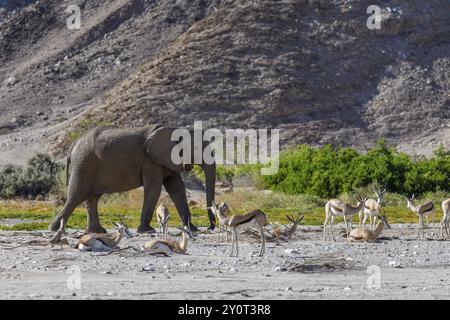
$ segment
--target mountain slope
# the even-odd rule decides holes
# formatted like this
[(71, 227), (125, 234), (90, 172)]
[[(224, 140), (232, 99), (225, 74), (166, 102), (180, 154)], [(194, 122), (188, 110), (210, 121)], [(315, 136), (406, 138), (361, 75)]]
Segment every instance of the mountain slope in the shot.
[[(116, 84), (134, 72), (144, 60), (152, 57), (180, 35), (194, 22), (209, 14), (220, 1), (206, 1), (202, 0), (186, 1), (166, 0), (162, 1), (128, 0), (53, 1), (49, 0), (39, 0), (28, 6), (11, 11), (0, 27), (0, 143), (3, 153), (0, 164), (12, 161), (22, 163), (37, 150), (41, 150), (45, 139), (51, 132), (58, 131), (77, 114), (93, 104)], [(69, 30), (66, 26), (66, 19), (71, 15), (66, 12), (67, 6), (78, 2), (82, 11), (81, 30)]]
[[(273, 1), (116, 1), (87, 1), (84, 8), (86, 23), (79, 32), (72, 33), (64, 29), (64, 19), (58, 15), (69, 2), (63, 0), (60, 6), (41, 0), (34, 10), (45, 10), (47, 19), (26, 30), (15, 28), (23, 18), (31, 21), (28, 7), (20, 11), (16, 21), (8, 20), (0, 27), (2, 50), (0, 54), (2, 81), (0, 111), (5, 122), (16, 120), (9, 138), (24, 130), (66, 122), (45, 133), (44, 142), (52, 145), (54, 152), (66, 148), (77, 134), (98, 123), (134, 126), (155, 122), (177, 125), (192, 125), (195, 120), (203, 120), (206, 127), (280, 128), (284, 146), (304, 142), (317, 145), (326, 143), (341, 144), (366, 149), (382, 136), (401, 149), (416, 154), (429, 154), (440, 142), (449, 147), (450, 125), (450, 3), (444, 0), (422, 1), (391, 0), (382, 7), (383, 20), (381, 30), (369, 30), (366, 26), (368, 1), (347, 0)], [(8, 42), (7, 31), (8, 25), (21, 40)]]

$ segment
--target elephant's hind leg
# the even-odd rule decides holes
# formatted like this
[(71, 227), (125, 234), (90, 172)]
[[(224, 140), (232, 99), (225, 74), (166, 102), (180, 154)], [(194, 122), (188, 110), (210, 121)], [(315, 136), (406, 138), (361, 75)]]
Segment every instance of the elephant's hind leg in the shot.
[(101, 225), (99, 220), (98, 209), (98, 202), (100, 198), (100, 196), (94, 196), (85, 201), (86, 206), (88, 213), (87, 224), (87, 228), (86, 233), (106, 233), (106, 231)]
[(79, 195), (78, 195), (74, 197), (73, 196), (69, 196), (65, 203), (63, 208), (62, 209), (50, 224), (49, 226), (49, 230), (55, 232), (61, 230), (59, 229), (63, 229), (68, 220), (70, 216), (78, 205), (80, 205), (86, 199)]

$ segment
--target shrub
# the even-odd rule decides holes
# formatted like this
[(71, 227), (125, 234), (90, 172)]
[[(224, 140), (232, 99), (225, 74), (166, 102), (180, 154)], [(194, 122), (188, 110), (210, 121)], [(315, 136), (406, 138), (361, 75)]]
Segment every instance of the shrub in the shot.
[(10, 198), (16, 196), (19, 190), (23, 189), (22, 181), (21, 176), (22, 178), (22, 169), (11, 165), (4, 168), (0, 173), (0, 198)]
[(62, 167), (53, 160), (52, 160), (50, 156), (45, 154), (38, 154), (30, 159), (26, 168), (23, 169), (15, 166), (6, 166), (0, 173), (0, 198), (6, 199), (15, 198), (35, 198), (39, 196), (46, 196), (58, 186), (58, 177)]
[(376, 181), (386, 186), (389, 191), (404, 194), (410, 194), (415, 193), (419, 195), (427, 192), (446, 191), (450, 190), (450, 153), (446, 152), (442, 147), (436, 150), (433, 157), (429, 158), (422, 157), (415, 159), (388, 146), (382, 139), (375, 147), (364, 154), (350, 148), (334, 147), (329, 145), (319, 148), (315, 148), (305, 145), (283, 152), (280, 156), (280, 166), (279, 171), (276, 175), (263, 177), (266, 187), (289, 194), (302, 194), (315, 195), (321, 197), (331, 197), (350, 192), (356, 189), (365, 187)]
[[(388, 146), (384, 140), (380, 140), (375, 147), (364, 153), (359, 152), (352, 148), (334, 147), (327, 145), (317, 148), (306, 145), (302, 145), (286, 150), (280, 154), (280, 164), (277, 174), (269, 176), (259, 176), (260, 165), (217, 165), (217, 179), (226, 181), (231, 184), (238, 178), (246, 177), (259, 189), (265, 188), (291, 195), (297, 195), (302, 194), (324, 198), (335, 197), (339, 195), (348, 195), (359, 189), (363, 193), (371, 193), (370, 185), (375, 182), (387, 187), (388, 191), (406, 196), (414, 193), (419, 196), (428, 192), (450, 192), (450, 152), (445, 151), (443, 147), (439, 147), (431, 158), (420, 157), (414, 158), (404, 153), (399, 152)], [(203, 173), (200, 168), (194, 168), (194, 175), (203, 179)]]

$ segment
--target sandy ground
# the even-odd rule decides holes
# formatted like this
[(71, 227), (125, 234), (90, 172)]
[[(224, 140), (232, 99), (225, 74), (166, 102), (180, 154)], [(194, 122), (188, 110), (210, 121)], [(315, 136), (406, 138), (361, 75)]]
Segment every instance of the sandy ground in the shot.
[[(341, 236), (334, 242), (321, 240), (321, 227), (302, 226), (297, 232), (296, 240), (288, 242), (267, 242), (266, 257), (258, 257), (259, 242), (246, 235), (241, 235), (239, 258), (229, 257), (230, 244), (217, 242), (217, 233), (203, 230), (189, 246), (187, 255), (174, 254), (170, 257), (157, 257), (129, 249), (107, 255), (82, 252), (68, 246), (52, 246), (28, 245), (16, 247), (20, 243), (30, 240), (44, 239), (41, 232), (0, 232), (0, 296), (4, 299), (189, 299), (428, 299), (450, 299), (450, 242), (435, 240), (415, 240), (415, 225), (394, 225), (392, 229), (383, 233), (383, 238), (377, 243), (346, 243)], [(125, 239), (120, 244), (122, 248), (129, 246), (138, 248), (141, 244), (150, 239), (150, 235), (139, 235), (131, 239)], [(78, 241), (70, 231), (67, 238), (72, 246)], [(172, 235), (178, 231), (171, 230)]]

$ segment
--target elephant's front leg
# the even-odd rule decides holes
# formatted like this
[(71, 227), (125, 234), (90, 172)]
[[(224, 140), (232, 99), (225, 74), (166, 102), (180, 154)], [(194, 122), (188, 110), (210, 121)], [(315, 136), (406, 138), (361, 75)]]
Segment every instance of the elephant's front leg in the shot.
[(150, 226), (150, 225), (155, 208), (161, 193), (162, 187), (162, 181), (155, 180), (150, 182), (144, 181), (144, 201), (142, 210), (141, 215), (141, 221), (138, 230), (139, 233), (146, 233), (144, 232), (152, 233), (156, 233), (155, 229)]
[(87, 234), (92, 233), (106, 233), (106, 231), (101, 225), (99, 220), (98, 211), (98, 202), (100, 198), (100, 196), (95, 196), (90, 198), (85, 202), (88, 213), (87, 228), (86, 232)]
[(189, 208), (187, 201), (185, 186), (180, 174), (176, 173), (164, 179), (163, 183), (165, 188), (175, 205), (182, 221), (186, 227), (189, 222), (189, 227), (191, 231), (195, 231), (199, 230), (192, 224), (191, 220), (191, 216)]

